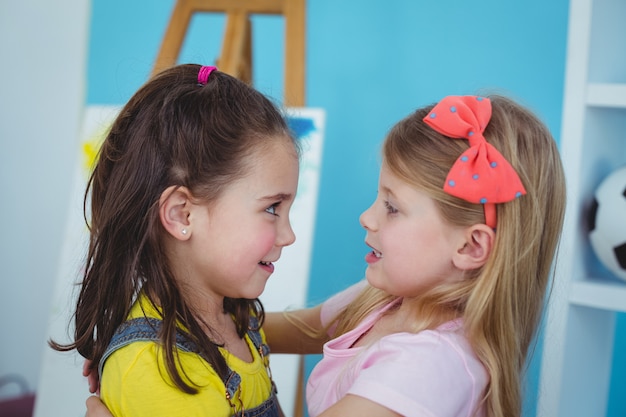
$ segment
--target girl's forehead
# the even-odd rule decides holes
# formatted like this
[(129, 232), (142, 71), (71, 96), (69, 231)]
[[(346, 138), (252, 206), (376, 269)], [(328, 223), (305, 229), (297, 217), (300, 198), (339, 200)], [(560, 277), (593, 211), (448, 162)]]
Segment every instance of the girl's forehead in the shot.
[(299, 156), (296, 147), (290, 138), (273, 138), (250, 152), (246, 158), (245, 165), (247, 170), (252, 172), (261, 167), (268, 167), (272, 169), (278, 169), (281, 161), (294, 161), (299, 165)]
[(250, 153), (248, 157), (251, 162), (257, 161), (276, 160), (275, 158), (291, 156), (298, 158), (298, 152), (295, 144), (291, 138), (279, 136), (280, 137), (272, 137), (255, 147)]
[(418, 185), (413, 181), (411, 181), (395, 173), (387, 164), (383, 163), (380, 168), (379, 183), (379, 191), (384, 191), (397, 196), (398, 197), (401, 195), (407, 196), (416, 194), (421, 196), (428, 195), (428, 192), (422, 187)]
[(379, 172), (379, 178), (382, 182), (384, 180), (395, 181), (399, 181), (404, 182), (401, 178), (396, 175), (388, 164), (384, 161), (382, 162)]
[(402, 189), (406, 188), (408, 184), (392, 172), (387, 165), (383, 164), (380, 169), (379, 178), (379, 190), (389, 193), (394, 194)]

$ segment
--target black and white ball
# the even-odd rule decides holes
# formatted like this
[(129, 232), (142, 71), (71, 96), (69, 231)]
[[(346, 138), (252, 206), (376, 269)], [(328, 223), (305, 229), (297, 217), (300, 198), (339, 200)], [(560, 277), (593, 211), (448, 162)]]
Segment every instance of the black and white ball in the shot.
[(592, 248), (602, 264), (622, 280), (626, 280), (626, 167), (622, 167), (612, 173), (602, 181), (595, 193), (593, 205), (589, 214), (590, 231), (589, 236)]

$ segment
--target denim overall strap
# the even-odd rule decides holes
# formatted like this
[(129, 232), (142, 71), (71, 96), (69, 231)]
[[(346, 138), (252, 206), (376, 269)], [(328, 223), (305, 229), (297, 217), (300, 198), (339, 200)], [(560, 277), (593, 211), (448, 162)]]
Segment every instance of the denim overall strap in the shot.
[(261, 356), (267, 368), (269, 366), (269, 362), (268, 357), (270, 350), (269, 346), (263, 342), (262, 337), (260, 333), (260, 328), (258, 318), (254, 316), (251, 316), (249, 322), (247, 334), (253, 343), (255, 347)]
[(233, 417), (280, 417), (280, 411), (278, 400), (275, 391), (273, 391), (268, 399), (258, 406), (252, 409), (246, 410), (242, 413), (235, 413)]
[(277, 417), (280, 415), (279, 410), (280, 410), (278, 400), (276, 395), (277, 391), (271, 375), (271, 371), (269, 367), (269, 358), (268, 356), (270, 352), (269, 346), (263, 342), (257, 317), (251, 315), (247, 333), (250, 339), (259, 353), (268, 373), (272, 386), (272, 391), (269, 398), (260, 405), (252, 409), (246, 410), (242, 413), (235, 413), (235, 417)]
[[(99, 363), (99, 375), (101, 378), (104, 364), (110, 355), (115, 351), (134, 342), (141, 341), (150, 341), (157, 342), (160, 340), (158, 334), (162, 324), (161, 320), (154, 318), (139, 317), (125, 322), (120, 325), (114, 334), (108, 346)], [(183, 333), (176, 331), (176, 346), (180, 349), (187, 352), (197, 352), (198, 350), (193, 342), (189, 341)]]

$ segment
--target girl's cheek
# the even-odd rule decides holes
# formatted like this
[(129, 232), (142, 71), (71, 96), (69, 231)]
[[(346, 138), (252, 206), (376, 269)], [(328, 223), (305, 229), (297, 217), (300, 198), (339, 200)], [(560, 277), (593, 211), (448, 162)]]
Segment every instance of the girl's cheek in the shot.
[(277, 236), (278, 238), (278, 233), (277, 231), (272, 229), (273, 230), (267, 230), (260, 239), (259, 243), (265, 248), (269, 250), (276, 244)]

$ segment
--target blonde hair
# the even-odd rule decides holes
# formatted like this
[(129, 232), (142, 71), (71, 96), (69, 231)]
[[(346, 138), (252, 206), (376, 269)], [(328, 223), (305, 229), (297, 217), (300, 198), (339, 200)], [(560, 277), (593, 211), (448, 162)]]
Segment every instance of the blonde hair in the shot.
[[(463, 316), (466, 334), (475, 352), (489, 372), (490, 382), (484, 394), (483, 403), (487, 416), (519, 416), (521, 412), (521, 383), (528, 351), (538, 328), (549, 278), (562, 226), (565, 207), (565, 184), (563, 170), (556, 145), (547, 127), (529, 111), (508, 98), (491, 95), (492, 118), (484, 133), (486, 139), (502, 153), (518, 173), (528, 194), (511, 202), (497, 205), (497, 229), (492, 253), (483, 268), (468, 272), (461, 283), (440, 285), (420, 295), (415, 319), (418, 329), (433, 328), (453, 317)], [(430, 128), (422, 120), (433, 106), (418, 110), (394, 126), (383, 144), (383, 159), (394, 174), (428, 194), (434, 199), (443, 218), (453, 225), (468, 226), (485, 222), (482, 205), (469, 203), (447, 194), (442, 189), (447, 173), (454, 162), (468, 146), (467, 141), (447, 138)], [(353, 328), (374, 309), (395, 298), (379, 290), (367, 288), (337, 317), (335, 337)]]

